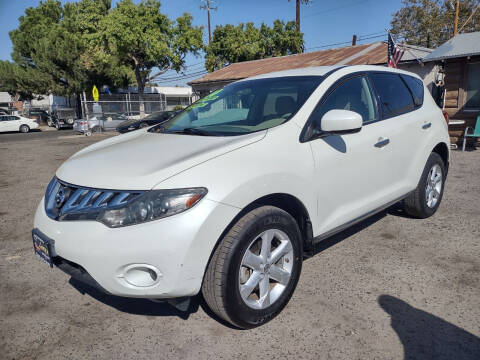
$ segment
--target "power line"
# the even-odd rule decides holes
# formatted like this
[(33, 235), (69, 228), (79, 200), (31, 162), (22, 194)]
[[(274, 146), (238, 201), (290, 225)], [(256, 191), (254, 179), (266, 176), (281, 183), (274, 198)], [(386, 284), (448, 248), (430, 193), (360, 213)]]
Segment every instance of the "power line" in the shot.
[(190, 73), (187, 73), (180, 75), (173, 76), (161, 78), (159, 79), (160, 81), (167, 80), (176, 79), (188, 76), (195, 75), (205, 72), (207, 71), (205, 70), (202, 70), (194, 72)]
[(323, 10), (313, 13), (309, 13), (302, 17), (304, 17), (304, 18), (313, 16), (325, 13), (332, 12), (346, 8), (362, 4), (363, 3), (370, 1), (368, 0), (361, 0), (348, 4), (346, 4), (339, 6)]
[(167, 82), (171, 82), (178, 81), (194, 77), (201, 76), (202, 76), (208, 73), (206, 70), (198, 73), (196, 73), (189, 74), (182, 76), (180, 76), (172, 78), (167, 78), (161, 79), (158, 81), (153, 81), (158, 84)]
[[(306, 50), (318, 49), (325, 48), (329, 47), (342, 45), (351, 44), (351, 40), (347, 41), (346, 41), (328, 44), (322, 45), (317, 46), (313, 47), (306, 48)], [(362, 35), (359, 36), (357, 41), (362, 41), (377, 38), (386, 36), (386, 33), (381, 34), (372, 36)]]

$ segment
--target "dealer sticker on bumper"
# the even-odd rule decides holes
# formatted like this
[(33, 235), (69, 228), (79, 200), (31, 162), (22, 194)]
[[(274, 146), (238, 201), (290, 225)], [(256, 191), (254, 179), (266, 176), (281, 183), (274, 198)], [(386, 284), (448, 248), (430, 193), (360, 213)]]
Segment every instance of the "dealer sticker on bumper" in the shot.
[(52, 258), (52, 245), (51, 241), (34, 230), (33, 229), (32, 234), (34, 251), (37, 256), (43, 261), (52, 267), (53, 267)]

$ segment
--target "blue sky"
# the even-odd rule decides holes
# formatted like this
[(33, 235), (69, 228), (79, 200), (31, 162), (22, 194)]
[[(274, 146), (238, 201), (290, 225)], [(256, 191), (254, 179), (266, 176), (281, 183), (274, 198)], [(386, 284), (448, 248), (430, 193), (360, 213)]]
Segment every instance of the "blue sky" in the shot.
[[(310, 5), (302, 5), (301, 14), (301, 29), (304, 34), (305, 44), (307, 51), (313, 51), (331, 47), (327, 45), (351, 41), (353, 33), (360, 37), (360, 43), (367, 43), (387, 39), (381, 33), (388, 28), (393, 13), (401, 7), (401, 0), (338, 0), (334, 1), (314, 0)], [(279, 0), (216, 0), (217, 11), (211, 12), (212, 32), (215, 25), (229, 24), (237, 24), (241, 22), (254, 22), (257, 26), (263, 22), (271, 25), (276, 18), (286, 21), (295, 20), (295, 1)], [(0, 0), (0, 60), (9, 60), (12, 47), (8, 32), (18, 26), (18, 19), (24, 12), (27, 7), (38, 5), (39, 0)], [(207, 13), (199, 8), (201, 0), (163, 0), (161, 10), (173, 19), (185, 12), (193, 14), (195, 25), (205, 25), (204, 37), (206, 42), (208, 37), (207, 26)], [(176, 72), (170, 71), (162, 76), (168, 80), (158, 80), (159, 85), (182, 85), (196, 77), (173, 79), (178, 76)], [(196, 58), (190, 55), (187, 59), (187, 74), (197, 73), (203, 69), (203, 57)], [(379, 36), (361, 41), (362, 35), (366, 37)], [(348, 45), (344, 44), (332, 47)]]

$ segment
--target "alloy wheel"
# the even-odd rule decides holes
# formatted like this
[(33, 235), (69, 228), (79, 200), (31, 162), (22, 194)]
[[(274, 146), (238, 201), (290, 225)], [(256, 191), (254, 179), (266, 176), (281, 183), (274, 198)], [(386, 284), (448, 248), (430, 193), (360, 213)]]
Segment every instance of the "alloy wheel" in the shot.
[(251, 242), (244, 255), (239, 270), (239, 288), (241, 297), (247, 306), (256, 309), (264, 309), (270, 306), (282, 295), (290, 280), (293, 268), (294, 256), (292, 244), (290, 239), (283, 231), (276, 229), (270, 229), (263, 232)]
[(426, 190), (426, 203), (429, 208), (434, 208), (438, 202), (442, 191), (443, 179), (441, 167), (436, 163), (430, 170), (427, 177), (426, 187), (425, 192)]

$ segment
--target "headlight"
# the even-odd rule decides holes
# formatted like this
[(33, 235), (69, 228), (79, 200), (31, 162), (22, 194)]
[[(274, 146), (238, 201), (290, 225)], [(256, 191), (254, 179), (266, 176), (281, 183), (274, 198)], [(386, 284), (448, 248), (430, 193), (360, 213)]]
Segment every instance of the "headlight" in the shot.
[(207, 189), (203, 188), (188, 188), (184, 189), (164, 190), (154, 190), (148, 191), (134, 200), (128, 203), (123, 206), (112, 209), (105, 209), (99, 213), (97, 220), (110, 227), (119, 227), (137, 224), (162, 218), (174, 215), (182, 212), (191, 208), (201, 200), (207, 194)]

